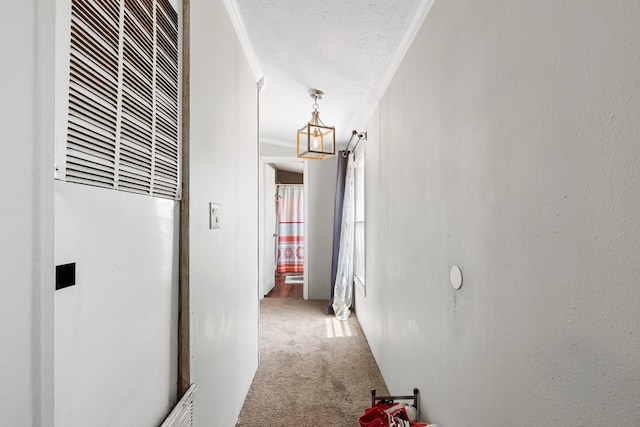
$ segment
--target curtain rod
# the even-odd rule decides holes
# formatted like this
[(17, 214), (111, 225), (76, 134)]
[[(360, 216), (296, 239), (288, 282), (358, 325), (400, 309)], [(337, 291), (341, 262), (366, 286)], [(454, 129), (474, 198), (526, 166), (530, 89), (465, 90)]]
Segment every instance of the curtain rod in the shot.
[(349, 151), (349, 147), (351, 143), (357, 134), (358, 138), (354, 146), (352, 151), (355, 152), (355, 150), (362, 139), (367, 140), (367, 132), (359, 132), (356, 130), (352, 130), (352, 135), (348, 143), (345, 151)]

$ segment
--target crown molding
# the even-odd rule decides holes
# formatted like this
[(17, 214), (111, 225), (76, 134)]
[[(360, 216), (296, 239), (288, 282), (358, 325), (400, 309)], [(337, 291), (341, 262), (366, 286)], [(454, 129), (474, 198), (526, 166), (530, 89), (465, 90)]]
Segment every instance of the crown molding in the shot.
[(241, 44), (246, 57), (248, 61), (256, 82), (258, 82), (265, 77), (247, 34), (241, 17), (239, 13), (234, 0), (224, 0), (224, 3), (237, 35)]
[(405, 33), (402, 38), (381, 80), (377, 90), (372, 98), (368, 108), (365, 111), (354, 123), (359, 125), (367, 123), (380, 102), (404, 58), (408, 50), (429, 13), (435, 0), (422, 0), (417, 4), (415, 13), (412, 14), (412, 18)]

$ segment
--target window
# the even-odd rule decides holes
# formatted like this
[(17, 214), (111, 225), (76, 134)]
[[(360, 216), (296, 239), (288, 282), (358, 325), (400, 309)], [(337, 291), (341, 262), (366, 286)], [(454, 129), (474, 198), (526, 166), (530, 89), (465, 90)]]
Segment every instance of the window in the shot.
[(359, 144), (360, 146), (356, 152), (356, 160), (354, 174), (355, 220), (354, 276), (354, 280), (357, 288), (366, 296), (365, 277), (365, 155), (364, 144)]
[(56, 177), (71, 182), (174, 199), (180, 199), (179, 95), (178, 15), (167, 0), (72, 0), (70, 54), (69, 106), (65, 146), (57, 160)]

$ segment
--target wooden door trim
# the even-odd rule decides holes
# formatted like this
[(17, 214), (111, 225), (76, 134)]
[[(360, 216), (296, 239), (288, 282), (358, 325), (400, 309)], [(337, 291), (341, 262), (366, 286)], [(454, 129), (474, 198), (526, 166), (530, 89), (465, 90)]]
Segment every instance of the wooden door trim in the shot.
[(190, 55), (190, 0), (182, 0), (182, 94), (181, 98), (182, 128), (182, 168), (181, 172), (182, 190), (182, 198), (180, 204), (179, 239), (178, 332), (178, 396), (182, 396), (189, 388), (191, 384), (190, 366), (190, 308), (189, 263), (190, 183), (189, 141), (190, 119), (189, 103), (190, 99), (190, 77), (189, 73)]

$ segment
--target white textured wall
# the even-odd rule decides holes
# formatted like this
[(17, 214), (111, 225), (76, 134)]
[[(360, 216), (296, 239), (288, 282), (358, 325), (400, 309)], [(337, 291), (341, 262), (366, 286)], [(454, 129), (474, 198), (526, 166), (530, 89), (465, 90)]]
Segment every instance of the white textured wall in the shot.
[[(297, 160), (297, 150), (295, 146), (290, 146), (278, 145), (262, 142), (261, 141), (260, 148), (260, 156), (289, 156), (293, 160)], [(294, 138), (295, 134), (291, 137)]]
[[(2, 353), (0, 360), (0, 374), (5, 384), (15, 384), (15, 387), (3, 387), (0, 393), (0, 415), (14, 425), (19, 425), (23, 419), (31, 419), (33, 382), (30, 354), (32, 347), (32, 326), (35, 295), (33, 285), (36, 280), (33, 261), (37, 249), (34, 243), (35, 211), (38, 204), (34, 201), (36, 182), (35, 166), (37, 145), (33, 119), (35, 109), (33, 84), (35, 64), (33, 54), (3, 41), (2, 48), (3, 57), (7, 56), (19, 64), (14, 68), (3, 67), (2, 90), (6, 95), (2, 97), (1, 112), (4, 133), (0, 151), (4, 159), (14, 159), (1, 168), (3, 182), (14, 184), (5, 186), (7, 192), (4, 196), (0, 215), (2, 225), (0, 237), (2, 241), (1, 262), (3, 274), (2, 287), (7, 296), (0, 299), (0, 346)], [(2, 41), (15, 36), (11, 33), (17, 30), (27, 46), (35, 46), (35, 27), (27, 24), (22, 31), (8, 19), (2, 19)], [(30, 1), (20, 5), (15, 14), (29, 23), (33, 20), (34, 1)]]
[[(639, 326), (640, 226), (640, 143), (640, 3), (631, 0), (614, 2), (545, 0), (533, 2), (449, 0), (436, 2), (388, 89), (370, 125), (367, 158), (367, 298), (357, 297), (357, 314), (392, 393), (408, 393), (415, 385), (421, 389), (423, 414), (444, 427), (495, 426), (640, 425), (640, 330)], [(465, 283), (458, 293), (449, 285), (449, 268), (456, 263), (462, 268)]]
[(337, 171), (337, 157), (333, 156), (323, 160), (306, 160), (304, 189), (305, 193), (305, 213), (306, 217), (305, 226), (305, 298), (312, 299), (325, 299), (329, 301), (331, 294), (331, 267), (333, 236), (333, 219), (335, 204), (335, 191)]
[[(198, 386), (195, 406), (196, 426), (234, 426), (257, 367), (258, 356), (258, 173), (257, 130), (257, 85), (222, 1), (192, 0), (191, 4), (190, 125), (191, 172), (190, 177), (190, 267), (193, 380)], [(221, 227), (216, 230), (209, 230), (208, 202), (220, 204)]]
[(0, 213), (0, 288), (3, 292), (0, 305), (0, 424), (10, 426), (51, 426), (53, 410), (53, 321), (53, 161), (52, 135), (53, 131), (53, 9), (49, 3), (27, 0), (11, 5), (11, 12), (0, 16), (0, 52), (4, 62), (0, 70), (0, 126), (2, 130), (0, 153), (3, 163), (0, 178), (4, 185)]

